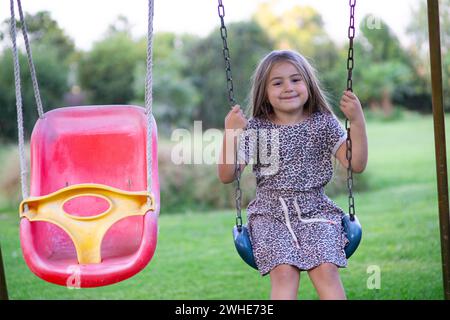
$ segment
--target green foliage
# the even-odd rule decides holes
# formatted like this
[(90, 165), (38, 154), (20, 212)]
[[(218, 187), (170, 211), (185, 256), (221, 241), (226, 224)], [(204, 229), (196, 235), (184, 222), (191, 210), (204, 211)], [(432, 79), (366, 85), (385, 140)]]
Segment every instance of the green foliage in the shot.
[[(33, 52), (33, 58), (36, 70), (43, 106), (46, 111), (62, 105), (64, 93), (68, 91), (67, 77), (68, 79), (68, 67), (61, 62), (58, 57), (58, 52), (51, 47), (44, 49), (38, 46)], [(13, 65), (12, 52), (9, 50), (5, 50), (0, 57), (0, 104), (2, 107), (2, 115), (0, 118), (0, 137), (10, 141), (17, 139), (17, 120)], [(36, 104), (30, 74), (26, 57), (21, 53), (19, 57), (21, 68), (21, 78), (22, 96), (24, 115), (24, 125), (26, 137), (29, 137), (37, 117)]]
[[(412, 40), (409, 52), (413, 60), (416, 73), (416, 84), (405, 94), (406, 98), (410, 97), (411, 103), (406, 103), (406, 106), (412, 109), (420, 110), (419, 106), (423, 104), (423, 100), (428, 100), (426, 111), (431, 112), (431, 84), (428, 30), (427, 1), (420, 0), (417, 6), (412, 10), (410, 22), (407, 31)], [(439, 5), (440, 15), (441, 45), (443, 73), (442, 75), (443, 83), (444, 97), (448, 97), (450, 93), (450, 36), (448, 30), (450, 30), (450, 0), (440, 0)], [(445, 110), (450, 112), (450, 103), (449, 99), (444, 99)], [(414, 104), (417, 100), (419, 105)]]
[[(41, 95), (41, 99), (45, 111), (62, 106), (64, 95), (68, 89), (68, 83), (69, 67), (71, 60), (75, 58), (75, 47), (73, 42), (52, 18), (49, 12), (43, 11), (33, 15), (25, 14), (25, 18)], [(0, 119), (0, 139), (11, 141), (17, 140), (17, 120), (12, 51), (5, 48), (0, 54), (0, 104), (2, 108), (2, 115)], [(28, 62), (21, 50), (19, 54), (24, 118), (25, 136), (29, 137), (37, 117), (35, 98), (31, 81)], [(11, 47), (9, 33), (10, 18), (2, 23), (2, 29), (0, 33), (2, 40), (8, 41), (7, 46)], [(17, 41), (19, 48), (22, 48), (21, 24), (17, 23)]]
[(134, 76), (134, 72), (138, 59), (135, 43), (129, 34), (125, 32), (117, 32), (109, 35), (104, 39), (96, 43), (93, 47), (91, 51), (83, 54), (78, 66), (79, 77), (78, 78), (81, 86), (89, 95), (89, 102), (93, 104), (125, 104), (132, 100), (134, 96), (133, 86)]
[[(67, 84), (81, 86), (87, 99), (84, 103), (101, 104), (121, 104), (125, 103), (144, 104), (146, 68), (146, 38), (136, 40), (131, 37), (131, 25), (127, 19), (119, 16), (113, 24), (107, 28), (103, 38), (87, 52), (81, 53), (75, 51), (74, 44), (48, 12), (43, 11), (26, 17), (35, 58), (43, 60), (44, 67), (38, 66), (38, 75), (45, 105), (50, 107), (62, 105), (64, 95), (67, 91)], [(193, 120), (203, 120), (204, 129), (223, 126), (223, 119), (229, 109), (227, 101), (227, 88), (220, 35), (218, 28), (205, 38), (163, 32), (154, 34), (153, 49), (153, 110), (162, 134), (169, 135), (174, 128), (189, 127)], [(309, 58), (315, 68), (323, 87), (329, 94), (329, 99), (337, 114), (341, 115), (338, 105), (341, 94), (346, 86), (346, 74), (347, 44), (339, 48), (325, 31), (321, 14), (310, 7), (294, 6), (281, 12), (277, 8), (277, 0), (260, 5), (251, 21), (227, 24), (235, 98), (238, 103), (244, 106), (249, 104), (248, 97), (252, 74), (259, 60), (271, 50), (287, 48), (297, 50)], [(375, 111), (381, 107), (386, 117), (392, 117), (395, 106), (405, 106), (411, 109), (427, 112), (431, 110), (427, 59), (424, 55), (427, 39), (426, 17), (423, 3), (414, 13), (409, 33), (417, 39), (415, 48), (405, 50), (387, 24), (377, 17), (367, 16), (362, 19), (355, 41), (355, 68), (353, 73), (355, 91), (364, 105)], [(3, 75), (0, 102), (4, 104), (5, 120), (1, 121), (0, 135), (8, 138), (15, 137), (15, 105), (11, 83), (12, 69), (8, 62), (8, 54), (5, 50), (0, 57)], [(445, 93), (449, 92), (450, 80), (448, 36), (443, 32), (443, 76)], [(24, 80), (24, 91), (26, 106), (32, 106), (31, 92)], [(5, 39), (9, 25), (7, 20), (2, 25), (1, 36)], [(441, 2), (441, 12), (449, 12), (449, 0)], [(444, 31), (450, 20), (444, 14), (441, 22)], [(26, 119), (28, 135), (35, 118)], [(22, 64), (22, 69), (26, 70), (26, 64)]]
[[(366, 58), (374, 63), (379, 63), (387, 61), (385, 60), (408, 62), (408, 58), (397, 37), (386, 23), (380, 17), (373, 17), (373, 15), (368, 15), (362, 18), (360, 25), (360, 31), (363, 37), (358, 39), (362, 44), (362, 54), (364, 54), (364, 58)], [(375, 19), (379, 22), (375, 26), (370, 22)]]
[[(413, 46), (420, 49), (422, 53), (426, 53), (428, 50), (428, 27), (427, 6), (427, 2), (424, 0), (419, 0), (417, 6), (412, 10), (411, 19), (407, 31), (413, 38), (415, 40)], [(444, 54), (450, 51), (450, 36), (448, 32), (450, 29), (450, 0), (439, 0), (440, 21), (441, 35), (441, 48)]]
[[(193, 84), (191, 78), (184, 76), (183, 72), (191, 66), (185, 54), (199, 39), (187, 35), (179, 36), (173, 33), (158, 33), (154, 35), (153, 46), (153, 111), (156, 119), (158, 119), (158, 127), (160, 131), (167, 135), (175, 128), (190, 126), (192, 115), (200, 100), (200, 96), (197, 89)], [(135, 70), (134, 88), (135, 100), (144, 102), (145, 91), (146, 71), (145, 56), (142, 56)], [(140, 48), (139, 52), (146, 53), (146, 39), (142, 39), (138, 44)]]
[(277, 1), (273, 2), (260, 4), (254, 17), (257, 22), (269, 36), (274, 43), (276, 48), (297, 50), (305, 56), (315, 60), (315, 65), (319, 68), (332, 67), (336, 62), (337, 57), (334, 45), (325, 30), (322, 17), (314, 8), (307, 6), (294, 6), (279, 14), (275, 14)]
[[(386, 117), (390, 116), (393, 111), (394, 106), (393, 101), (394, 97), (401, 97), (401, 94), (413, 86), (415, 81), (413, 64), (406, 51), (402, 48), (398, 39), (388, 26), (382, 19), (368, 15), (362, 19), (360, 26), (361, 35), (357, 39), (355, 46), (355, 67), (354, 74), (359, 98), (368, 105), (373, 110), (382, 109)], [(374, 20), (378, 21), (376, 25), (371, 22)]]
[[(75, 51), (75, 46), (74, 42), (65, 32), (51, 16), (50, 12), (46, 11), (40, 11), (33, 15), (29, 14), (25, 14), (25, 19), (30, 41), (37, 48), (44, 50), (50, 48), (55, 51), (56, 56), (58, 60), (69, 64), (74, 57)], [(20, 23), (17, 27), (21, 28)]]
[[(65, 32), (51, 16), (51, 13), (47, 11), (40, 11), (35, 14), (30, 14), (25, 12), (25, 20), (27, 28), (29, 41), (35, 47), (42, 47), (42, 49), (50, 47), (57, 51), (57, 56), (59, 60), (69, 62), (75, 52), (75, 46), (74, 42)], [(10, 19), (7, 19), (1, 23), (0, 38), (2, 40), (10, 42)], [(18, 19), (16, 22), (17, 39), (22, 39), (22, 27), (21, 23)]]
[[(230, 107), (227, 102), (228, 95), (225, 71), (225, 64), (222, 55), (222, 42), (219, 31), (217, 30), (204, 39), (202, 39), (186, 53), (190, 66), (184, 70), (185, 76), (191, 78), (193, 84), (200, 94), (200, 101), (193, 115), (193, 119), (201, 119), (205, 129), (212, 127), (223, 128), (223, 120)], [(228, 24), (228, 44), (230, 52), (235, 99), (237, 103), (244, 107), (247, 102), (247, 96), (250, 90), (250, 79), (260, 59), (272, 49), (272, 43), (260, 27), (254, 21)]]
[(391, 97), (398, 88), (400, 86), (407, 86), (412, 80), (412, 75), (411, 71), (404, 63), (393, 61), (387, 61), (369, 65), (362, 70), (361, 80), (357, 85), (359, 98), (371, 104), (381, 104), (383, 99), (387, 96)]
[(444, 84), (443, 82), (444, 90), (448, 93), (443, 95), (448, 97), (450, 94), (450, 51), (448, 51), (443, 58), (443, 78)]
[[(307, 6), (294, 6), (282, 12), (276, 10), (278, 2), (273, 1), (268, 3), (264, 3), (259, 6), (256, 13), (253, 18), (262, 28), (274, 44), (274, 49), (290, 49), (298, 51), (308, 59), (316, 70), (317, 76), (321, 83), (322, 87), (328, 94), (328, 99), (333, 106), (337, 106), (342, 92), (346, 87), (346, 65), (347, 51), (341, 50), (336, 46), (325, 30), (322, 16), (314, 8)], [(335, 113), (340, 114), (340, 110), (335, 108)]]

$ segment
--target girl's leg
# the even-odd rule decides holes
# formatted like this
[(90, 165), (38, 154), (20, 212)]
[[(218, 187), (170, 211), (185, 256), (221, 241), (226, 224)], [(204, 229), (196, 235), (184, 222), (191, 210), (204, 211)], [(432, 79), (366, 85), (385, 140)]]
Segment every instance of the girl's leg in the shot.
[(292, 265), (283, 264), (276, 267), (270, 272), (271, 286), (271, 300), (296, 300), (298, 292), (300, 276), (300, 270)]
[(308, 274), (321, 300), (346, 300), (346, 296), (339, 274), (337, 266), (331, 263), (323, 263), (317, 267), (308, 271)]

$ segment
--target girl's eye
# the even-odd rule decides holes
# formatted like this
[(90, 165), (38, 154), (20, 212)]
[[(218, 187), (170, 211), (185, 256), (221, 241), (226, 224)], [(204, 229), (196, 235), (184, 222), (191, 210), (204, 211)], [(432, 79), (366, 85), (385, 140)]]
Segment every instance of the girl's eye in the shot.
[(274, 86), (278, 86), (281, 85), (281, 82), (274, 82), (273, 84)]
[(295, 82), (299, 82), (303, 80), (298, 78), (297, 79), (295, 78), (291, 81)]

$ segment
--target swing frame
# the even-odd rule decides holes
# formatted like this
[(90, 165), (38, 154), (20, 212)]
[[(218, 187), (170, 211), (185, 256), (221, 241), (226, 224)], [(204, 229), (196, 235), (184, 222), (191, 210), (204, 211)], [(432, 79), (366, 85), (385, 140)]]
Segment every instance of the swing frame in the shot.
[(432, 106), (434, 125), (434, 130), (435, 152), (438, 195), (439, 219), (441, 242), (442, 267), (444, 296), (445, 300), (450, 300), (450, 237), (449, 233), (450, 227), (448, 187), (445, 128), (442, 76), (441, 52), (439, 10), (439, 4), (438, 0), (427, 0), (429, 40), (429, 47), (432, 85)]

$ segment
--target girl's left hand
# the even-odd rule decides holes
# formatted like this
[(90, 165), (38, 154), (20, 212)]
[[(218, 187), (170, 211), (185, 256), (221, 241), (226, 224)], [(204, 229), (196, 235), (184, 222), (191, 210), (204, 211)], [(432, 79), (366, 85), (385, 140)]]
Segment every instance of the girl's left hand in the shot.
[(364, 121), (364, 117), (361, 104), (359, 100), (355, 94), (353, 92), (349, 91), (344, 91), (344, 92), (340, 101), (340, 108), (350, 122), (360, 121), (360, 120)]

